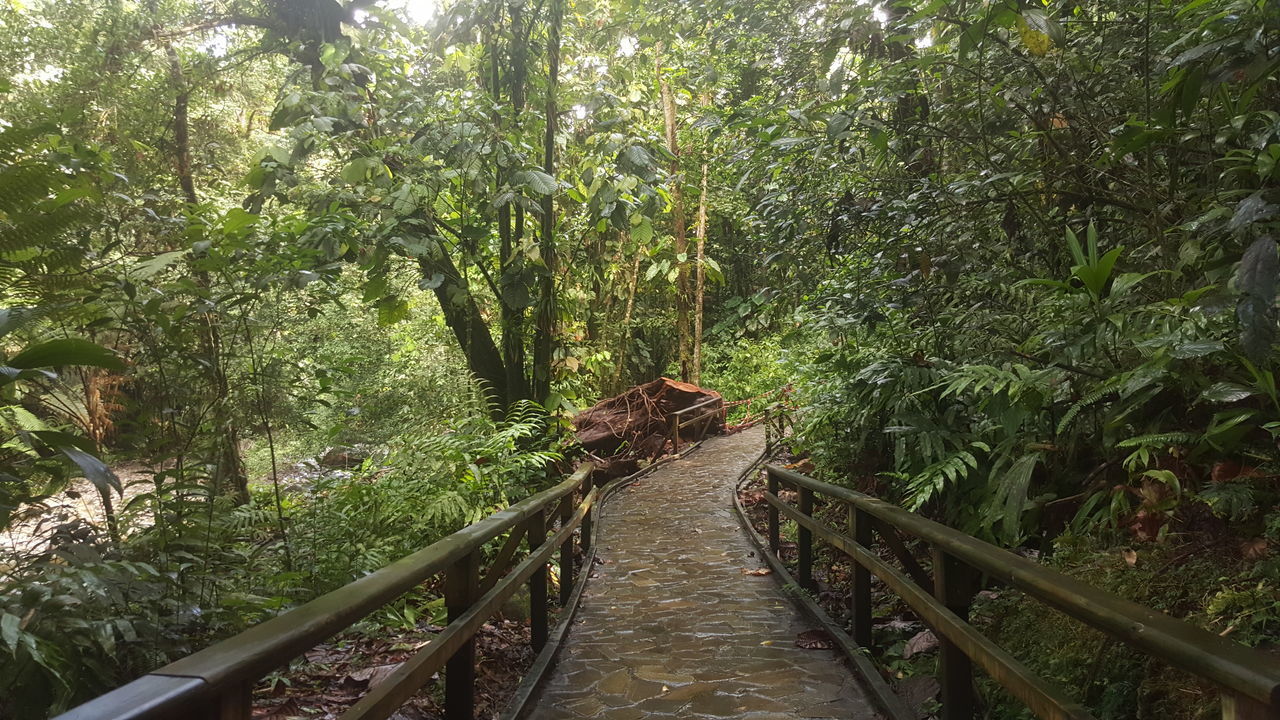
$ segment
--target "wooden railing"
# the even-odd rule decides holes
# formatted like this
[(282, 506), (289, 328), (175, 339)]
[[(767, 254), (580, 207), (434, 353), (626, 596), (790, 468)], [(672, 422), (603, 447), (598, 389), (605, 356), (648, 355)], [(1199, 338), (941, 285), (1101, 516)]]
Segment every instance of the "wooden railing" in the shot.
[[(404, 593), (442, 573), (449, 624), (424, 647), (341, 716), (341, 720), (373, 720), (389, 717), (438, 671), (445, 669), (445, 711), (447, 720), (472, 720), (474, 708), (474, 634), (523, 583), (529, 584), (531, 637), (535, 651), (542, 651), (548, 639), (548, 561), (559, 550), (561, 604), (568, 602), (574, 583), (575, 536), (585, 558), (589, 557), (593, 507), (601, 491), (591, 483), (591, 465), (585, 465), (568, 479), (356, 581), (224, 641), (168, 665), (63, 714), (57, 720), (122, 720), (167, 719), (249, 720), (252, 689), (260, 679)], [(505, 541), (482, 576), (483, 547), (506, 534)], [(512, 566), (522, 544), (528, 545), (527, 556)], [(558, 528), (548, 537), (553, 521), (558, 517)]]
[[(976, 699), (972, 672), (975, 664), (1041, 718), (1083, 720), (1094, 715), (1033, 672), (967, 622), (970, 606), (984, 577), (1015, 589), (1140, 651), (1217, 685), (1220, 689), (1223, 720), (1249, 720), (1280, 717), (1280, 660), (1156, 611), (1095, 588), (1029, 560), (865, 494), (820, 481), (776, 465), (766, 467), (768, 514), (767, 547), (769, 562), (779, 568), (780, 522), (784, 517), (797, 525), (797, 585), (812, 591), (815, 537), (846, 554), (854, 561), (851, 604), (852, 643), (863, 648), (872, 647), (871, 576), (877, 577), (935, 631), (940, 641), (941, 719), (968, 720), (976, 715)], [(846, 531), (835, 530), (814, 517), (816, 495), (843, 506)], [(927, 572), (906, 546), (899, 532), (929, 544), (933, 574)], [(877, 535), (903, 569), (885, 561), (872, 546)], [(797, 490), (797, 508), (790, 505), (778, 495), (783, 485)]]
[[(678, 453), (681, 440), (681, 430), (694, 425), (698, 425), (695, 441), (703, 438), (711, 425), (711, 418), (722, 415), (725, 411), (725, 405), (723, 399), (717, 396), (688, 407), (670, 413), (670, 426), (669, 435), (672, 445), (672, 454)], [(693, 416), (686, 419), (689, 414)]]

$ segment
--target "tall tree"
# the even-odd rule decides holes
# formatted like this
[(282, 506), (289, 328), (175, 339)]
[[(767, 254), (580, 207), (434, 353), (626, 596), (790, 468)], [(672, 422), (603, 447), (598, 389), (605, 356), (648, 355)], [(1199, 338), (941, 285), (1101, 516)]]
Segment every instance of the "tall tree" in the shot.
[[(557, 265), (555, 195), (554, 188), (543, 195), (541, 206), (541, 253), (544, 266), (541, 277), (536, 336), (534, 343), (534, 374), (533, 395), (538, 401), (545, 402), (550, 397), (557, 313), (556, 285)], [(548, 65), (543, 146), (545, 174), (552, 179), (554, 186), (557, 116), (557, 97), (559, 73), (563, 0), (551, 0), (549, 13), (547, 59)]]
[(655, 49), (655, 71), (659, 87), (664, 120), (664, 134), (669, 155), (670, 192), (672, 205), (672, 229), (676, 267), (676, 320), (678, 340), (678, 358), (681, 380), (690, 381), (693, 375), (693, 363), (690, 320), (690, 285), (687, 228), (682, 186), (683, 182), (676, 105), (672, 89), (663, 65), (663, 46), (660, 42)]

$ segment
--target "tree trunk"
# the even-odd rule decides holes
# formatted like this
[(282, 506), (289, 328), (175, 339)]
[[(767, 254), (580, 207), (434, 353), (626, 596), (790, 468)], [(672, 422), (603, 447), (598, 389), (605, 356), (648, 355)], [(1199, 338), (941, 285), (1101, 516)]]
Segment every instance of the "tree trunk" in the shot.
[[(203, 326), (199, 334), (202, 353), (206, 356), (206, 362), (214, 395), (211, 420), (215, 435), (213, 492), (220, 494), (229, 486), (232, 495), (238, 503), (247, 503), (249, 499), (247, 475), (241, 455), (238, 427), (230, 407), (231, 391), (225, 368), (220, 318), (216, 312), (206, 312), (202, 316)], [(190, 150), (189, 109), (190, 90), (178, 54), (171, 44), (165, 43), (165, 51), (169, 66), (170, 78), (176, 92), (173, 111), (175, 144), (175, 168), (179, 184), (186, 201), (191, 204), (199, 203), (194, 181)], [(212, 286), (206, 273), (200, 272), (196, 275), (197, 284), (207, 290)]]
[(170, 78), (176, 92), (173, 112), (175, 139), (175, 168), (179, 183), (187, 202), (194, 204), (198, 202), (194, 181), (190, 150), (189, 127), (189, 103), (190, 93), (181, 64), (180, 58), (171, 44), (165, 43), (165, 51), (169, 66)]
[(448, 326), (456, 338), (474, 377), (480, 382), (488, 403), (490, 415), (495, 419), (502, 419), (509, 404), (506, 371), (499, 350), (492, 337), (466, 281), (443, 247), (436, 256), (419, 258), (419, 265), (424, 277), (429, 278), (439, 275), (443, 278), (434, 291)]
[[(621, 390), (623, 372), (630, 342), (631, 334), (630, 326), (638, 285), (640, 264), (642, 255), (641, 248), (637, 245), (634, 252), (634, 257), (630, 273), (628, 294), (623, 319), (621, 325), (621, 334), (615, 369), (615, 391)], [(630, 232), (623, 231), (622, 241), (624, 245), (630, 240)]]
[[(505, 204), (498, 209), (498, 223), (500, 239), (499, 268), (499, 295), (502, 359), (505, 367), (508, 402), (529, 398), (529, 389), (525, 371), (525, 350), (524, 339), (525, 305), (511, 302), (511, 298), (523, 296), (512, 287), (523, 283), (524, 258), (516, 250), (523, 235), (524, 216), (522, 207), (517, 205), (513, 223), (512, 204)], [(507, 76), (511, 110), (511, 126), (518, 129), (520, 115), (523, 109), (524, 57), (523, 13), (520, 4), (511, 6), (512, 41), (510, 54), (511, 70)], [(496, 130), (496, 140), (502, 140), (502, 114), (500, 110), (503, 85), (496, 43), (492, 56), (492, 94), (494, 101), (493, 119)], [(495, 171), (495, 192), (506, 183), (508, 174), (504, 166), (498, 165)]]
[(667, 148), (672, 157), (669, 166), (673, 212), (673, 232), (677, 269), (676, 308), (680, 371), (681, 379), (687, 382), (691, 381), (692, 359), (690, 336), (690, 283), (688, 261), (688, 245), (684, 203), (681, 186), (679, 150), (676, 131), (676, 110), (672, 90), (662, 71), (661, 44), (655, 49), (655, 69), (659, 84), (664, 114), (665, 133)]
[[(541, 238), (541, 253), (545, 268), (540, 284), (540, 292), (534, 348), (533, 395), (538, 402), (545, 403), (550, 394), (557, 306), (555, 291), (555, 277), (557, 272), (554, 191), (542, 198)], [(560, 51), (560, 30), (563, 0), (551, 0), (548, 45), (548, 80), (546, 101), (544, 147), (544, 172), (555, 178), (555, 137), (557, 121), (557, 97)]]
[(708, 174), (708, 163), (703, 162), (701, 166), (701, 186), (698, 213), (696, 223), (696, 269), (693, 343), (692, 374), (690, 382), (696, 385), (701, 385), (702, 340), (704, 320), (705, 269), (704, 265), (707, 230)]

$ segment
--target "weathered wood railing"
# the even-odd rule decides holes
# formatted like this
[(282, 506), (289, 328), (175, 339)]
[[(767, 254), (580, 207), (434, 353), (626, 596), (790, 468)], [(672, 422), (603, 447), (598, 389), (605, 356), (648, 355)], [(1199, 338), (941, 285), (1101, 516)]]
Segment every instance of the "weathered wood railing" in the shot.
[[(170, 664), (65, 713), (57, 720), (121, 720), (166, 719), (249, 720), (252, 688), (261, 678), (406, 592), (442, 573), (449, 624), (424, 647), (341, 716), (341, 720), (370, 720), (386, 718), (410, 698), (440, 669), (445, 669), (445, 709), (448, 720), (472, 720), (474, 707), (474, 634), (524, 582), (529, 585), (532, 644), (537, 652), (546, 644), (548, 633), (548, 561), (559, 550), (561, 604), (566, 603), (574, 583), (574, 539), (576, 535), (585, 558), (589, 556), (593, 507), (601, 492), (591, 484), (591, 465), (586, 465), (565, 481), (498, 512), (380, 570), (233, 637)], [(481, 570), (484, 546), (506, 534), (506, 539), (482, 577)], [(523, 542), (529, 550), (523, 560), (512, 566)], [(558, 516), (559, 526), (548, 538), (552, 515)]]
[[(670, 413), (670, 427), (669, 434), (672, 445), (672, 454), (678, 453), (681, 437), (680, 431), (687, 427), (700, 424), (695, 440), (702, 439), (711, 425), (710, 419), (723, 414), (725, 410), (724, 401), (717, 396), (688, 407)], [(688, 415), (693, 416), (685, 420)]]
[[(1041, 718), (1083, 720), (1094, 715), (1030, 670), (968, 623), (969, 609), (985, 575), (1156, 658), (1218, 685), (1224, 720), (1280, 719), (1280, 659), (1239, 644), (1179, 620), (1095, 588), (1022, 557), (862, 493), (825, 483), (776, 465), (766, 467), (768, 514), (767, 544), (771, 563), (778, 563), (782, 518), (796, 522), (797, 584), (814, 590), (813, 567), (815, 537), (848, 555), (854, 562), (851, 607), (853, 643), (868, 649), (872, 646), (871, 574), (876, 576), (938, 634), (940, 645), (941, 719), (968, 720), (976, 715), (976, 697), (972, 675), (974, 663)], [(848, 532), (839, 532), (814, 518), (815, 495), (844, 506)], [(931, 549), (932, 577), (908, 550), (898, 531), (925, 542)], [(885, 561), (872, 547), (875, 534), (902, 565), (902, 570)], [(779, 495), (782, 485), (797, 490), (797, 508), (788, 504)]]

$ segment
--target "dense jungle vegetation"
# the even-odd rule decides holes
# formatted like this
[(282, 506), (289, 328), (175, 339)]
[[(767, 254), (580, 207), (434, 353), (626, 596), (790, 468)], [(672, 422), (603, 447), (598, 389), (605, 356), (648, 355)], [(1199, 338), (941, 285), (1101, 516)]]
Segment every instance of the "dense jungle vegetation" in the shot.
[[(1253, 646), (1273, 647), (1280, 632), (1280, 540), (1276, 290), (1280, 275), (1280, 12), (1265, 0), (888, 0), (884, 3), (689, 0), (0, 0), (0, 529), (0, 717), (43, 718), (379, 567), (552, 482), (576, 457), (567, 418), (600, 398), (664, 374), (718, 389), (731, 401), (794, 384), (796, 444), (821, 477), (853, 485)], [(1181, 678), (1006, 595), (983, 606), (999, 639), (1037, 669), (1077, 690), (1101, 717), (1208, 717), (1213, 704)], [(435, 597), (404, 598), (378, 621), (396, 625), (440, 610)], [(899, 677), (931, 672), (932, 657), (882, 658)], [(1021, 717), (993, 700), (990, 717)]]

